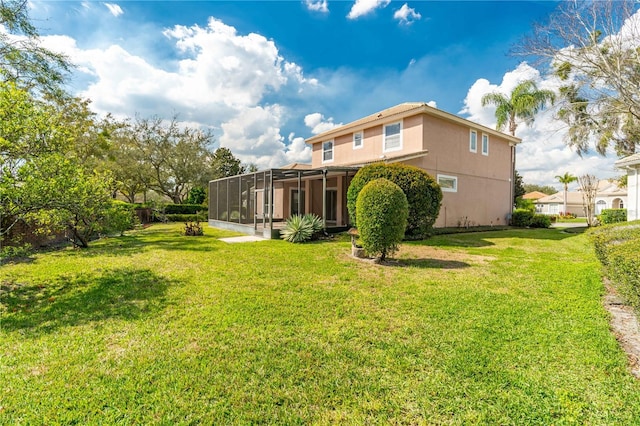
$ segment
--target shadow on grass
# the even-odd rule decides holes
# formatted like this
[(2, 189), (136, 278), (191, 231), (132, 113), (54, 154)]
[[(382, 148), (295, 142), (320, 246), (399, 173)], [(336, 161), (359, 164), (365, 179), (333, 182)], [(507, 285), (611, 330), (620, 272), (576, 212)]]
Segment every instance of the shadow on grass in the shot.
[(450, 260), (434, 259), (425, 258), (423, 259), (399, 259), (397, 262), (397, 266), (404, 267), (412, 267), (430, 269), (461, 269), (466, 268), (472, 266), (465, 262), (458, 261), (454, 260)]
[(114, 318), (129, 320), (135, 320), (156, 313), (166, 305), (165, 294), (167, 289), (173, 282), (157, 275), (149, 270), (139, 270), (130, 268), (106, 271), (101, 275), (93, 275), (81, 273), (69, 276), (61, 276), (47, 282), (25, 285), (18, 282), (0, 282), (0, 303), (5, 311), (0, 327), (7, 331), (20, 330), (35, 334), (53, 332), (61, 327), (80, 325), (91, 322)]
[(212, 238), (204, 236), (199, 236), (195, 237), (167, 234), (165, 239), (161, 239), (157, 235), (153, 236), (141, 234), (139, 235), (127, 235), (119, 237), (108, 237), (94, 242), (90, 244), (89, 248), (75, 250), (72, 255), (85, 257), (102, 256), (106, 255), (111, 256), (129, 256), (136, 253), (158, 250), (177, 251), (208, 252), (214, 252), (217, 248), (211, 244), (216, 240)]
[(562, 228), (534, 229), (512, 228), (513, 229), (494, 231), (447, 234), (441, 234), (433, 236), (427, 240), (412, 242), (405, 242), (411, 244), (421, 244), (439, 247), (486, 247), (496, 245), (487, 238), (493, 239), (508, 238), (519, 238), (537, 240), (545, 240), (558, 241), (573, 237), (577, 235), (585, 232), (587, 228)]

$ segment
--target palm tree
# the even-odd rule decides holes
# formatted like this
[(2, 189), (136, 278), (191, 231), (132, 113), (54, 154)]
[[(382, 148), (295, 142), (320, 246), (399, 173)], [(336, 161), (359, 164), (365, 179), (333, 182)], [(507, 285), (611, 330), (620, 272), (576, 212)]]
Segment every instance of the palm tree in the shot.
[(566, 216), (567, 212), (567, 197), (568, 185), (573, 182), (577, 181), (577, 177), (567, 172), (566, 171), (564, 175), (558, 175), (554, 177), (560, 182), (558, 183), (560, 183), (564, 185), (564, 210), (563, 212)]
[(496, 129), (501, 131), (507, 125), (511, 135), (515, 136), (515, 132), (518, 124), (518, 120), (522, 121), (529, 125), (533, 123), (535, 115), (549, 103), (553, 104), (555, 101), (555, 93), (550, 90), (538, 90), (534, 80), (525, 80), (520, 83), (514, 88), (509, 97), (502, 93), (496, 92), (485, 94), (481, 100), (483, 107), (491, 104), (496, 106), (496, 110), (495, 115), (497, 120)]

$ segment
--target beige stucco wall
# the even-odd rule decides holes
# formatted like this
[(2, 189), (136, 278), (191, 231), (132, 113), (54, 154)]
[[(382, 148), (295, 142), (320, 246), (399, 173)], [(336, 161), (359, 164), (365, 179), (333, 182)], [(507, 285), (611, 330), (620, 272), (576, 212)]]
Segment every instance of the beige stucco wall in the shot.
[[(458, 181), (458, 192), (443, 192), (443, 202), (439, 217), (436, 223), (437, 227), (467, 225), (505, 225), (511, 209), (511, 147), (508, 140), (483, 132), (489, 136), (489, 146), (488, 155), (482, 155), (482, 129), (469, 124), (450, 121), (425, 114), (421, 114), (402, 119), (402, 150), (383, 153), (383, 125), (395, 122), (383, 123), (364, 130), (363, 147), (359, 149), (353, 149), (353, 135), (349, 134), (334, 139), (334, 161), (326, 163), (322, 163), (322, 143), (313, 144), (312, 165), (316, 167), (346, 165), (376, 161), (428, 150), (428, 155), (402, 162), (425, 169), (435, 180), (439, 174), (456, 177)], [(469, 150), (470, 129), (477, 130), (477, 149), (475, 153)]]
[[(391, 157), (416, 152), (421, 150), (422, 120), (421, 116), (407, 117), (404, 120), (394, 120), (374, 126), (363, 131), (363, 143), (361, 148), (353, 148), (353, 135), (352, 133), (332, 139), (334, 143), (333, 161), (325, 162), (322, 161), (322, 147), (323, 143), (314, 144), (312, 148), (312, 166), (315, 168), (326, 166), (336, 166), (351, 165), (359, 163), (381, 160), (385, 157)], [(394, 151), (386, 152), (383, 149), (383, 126), (389, 124), (397, 123), (399, 121), (402, 123), (402, 149)]]

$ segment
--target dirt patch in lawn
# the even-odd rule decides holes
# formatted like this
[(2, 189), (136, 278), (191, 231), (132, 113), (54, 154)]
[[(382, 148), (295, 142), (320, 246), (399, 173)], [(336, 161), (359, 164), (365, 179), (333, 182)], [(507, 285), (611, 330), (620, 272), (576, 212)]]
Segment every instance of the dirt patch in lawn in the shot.
[(605, 281), (605, 285), (607, 292), (604, 298), (604, 305), (611, 315), (611, 327), (614, 334), (627, 355), (631, 372), (635, 377), (640, 378), (640, 329), (638, 323), (638, 318), (633, 309), (625, 304), (616, 292), (610, 282)]
[[(461, 269), (473, 266), (483, 265), (494, 259), (492, 256), (471, 255), (463, 251), (455, 251), (440, 249), (436, 247), (417, 245), (402, 245), (399, 251), (393, 255), (393, 257), (380, 264), (383, 266), (400, 267), (416, 267), (440, 269)], [(374, 263), (374, 259), (365, 258), (358, 260)]]

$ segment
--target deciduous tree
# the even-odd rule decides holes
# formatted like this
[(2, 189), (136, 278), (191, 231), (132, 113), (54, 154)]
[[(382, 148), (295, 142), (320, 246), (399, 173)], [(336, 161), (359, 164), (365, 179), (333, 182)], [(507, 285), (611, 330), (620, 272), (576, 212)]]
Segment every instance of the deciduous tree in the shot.
[(592, 141), (600, 154), (605, 155), (608, 148), (613, 148), (620, 157), (634, 153), (640, 137), (640, 33), (640, 16), (638, 12), (639, 2), (631, 0), (603, 0), (599, 1), (569, 1), (561, 2), (557, 11), (550, 16), (547, 22), (535, 26), (532, 34), (516, 47), (516, 53), (537, 57), (543, 65), (550, 67), (563, 84), (560, 90), (558, 117), (569, 126), (565, 142), (581, 155), (587, 152)]

